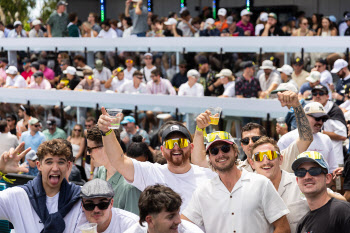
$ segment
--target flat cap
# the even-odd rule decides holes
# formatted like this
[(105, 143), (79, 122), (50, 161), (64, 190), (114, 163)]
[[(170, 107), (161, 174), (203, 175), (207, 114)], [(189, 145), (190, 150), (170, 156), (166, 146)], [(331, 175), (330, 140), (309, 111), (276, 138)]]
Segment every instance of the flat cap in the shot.
[(83, 198), (92, 199), (90, 198), (104, 197), (108, 198), (109, 197), (114, 197), (115, 194), (111, 184), (104, 180), (96, 178), (84, 184), (82, 188), (81, 187), (81, 192), (80, 196)]

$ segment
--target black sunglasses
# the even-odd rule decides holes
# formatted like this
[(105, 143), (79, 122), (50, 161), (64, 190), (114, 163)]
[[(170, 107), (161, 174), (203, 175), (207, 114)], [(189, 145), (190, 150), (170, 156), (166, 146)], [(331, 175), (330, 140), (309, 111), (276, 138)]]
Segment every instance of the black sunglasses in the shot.
[(95, 149), (103, 147), (103, 145), (98, 146), (89, 148), (91, 147), (87, 147), (87, 151), (90, 155), (92, 151), (94, 149)]
[(313, 167), (308, 170), (304, 169), (299, 169), (295, 171), (294, 170), (295, 176), (300, 177), (305, 177), (307, 172), (312, 176), (317, 176), (321, 174), (322, 173), (327, 174), (327, 172), (323, 169), (320, 167)]
[(316, 120), (314, 121), (322, 121), (323, 122), (327, 121), (327, 119), (323, 117), (312, 117)]
[(39, 125), (32, 125), (37, 128), (41, 126)]
[(98, 203), (99, 204), (94, 204), (93, 202), (85, 203), (83, 201), (83, 206), (85, 210), (89, 211), (93, 211), (97, 205), (98, 209), (102, 210), (106, 210), (109, 207), (111, 200), (110, 198), (108, 202), (103, 201)]
[(250, 141), (250, 139), (254, 142), (252, 143), (254, 143), (260, 139), (262, 137), (260, 136), (254, 136), (250, 138), (249, 137), (248, 137), (241, 139), (241, 143), (244, 145), (248, 145)]
[(220, 148), (222, 152), (226, 153), (230, 151), (230, 145), (226, 144), (224, 145), (222, 145), (221, 148), (215, 147), (209, 149), (210, 154), (213, 155), (217, 155), (217, 153), (218, 155)]
[(327, 95), (323, 92), (315, 92), (311, 94), (314, 96), (318, 96), (316, 95), (322, 96)]
[(74, 129), (74, 131), (82, 132), (81, 131), (81, 129)]

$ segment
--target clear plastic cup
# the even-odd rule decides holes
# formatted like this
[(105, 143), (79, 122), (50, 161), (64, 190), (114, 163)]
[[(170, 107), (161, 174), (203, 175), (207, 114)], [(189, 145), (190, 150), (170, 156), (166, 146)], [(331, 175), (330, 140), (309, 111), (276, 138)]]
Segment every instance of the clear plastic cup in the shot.
[(107, 112), (112, 119), (113, 117), (113, 123), (111, 123), (111, 127), (108, 128), (113, 129), (119, 129), (120, 125), (120, 118), (118, 122), (118, 119), (119, 117), (116, 116), (120, 113), (122, 113), (122, 109), (106, 109)]
[(97, 223), (87, 223), (79, 227), (79, 230), (83, 233), (97, 233)]
[(221, 107), (211, 107), (207, 109), (211, 112), (210, 119), (210, 124), (214, 125), (218, 125), (222, 109)]

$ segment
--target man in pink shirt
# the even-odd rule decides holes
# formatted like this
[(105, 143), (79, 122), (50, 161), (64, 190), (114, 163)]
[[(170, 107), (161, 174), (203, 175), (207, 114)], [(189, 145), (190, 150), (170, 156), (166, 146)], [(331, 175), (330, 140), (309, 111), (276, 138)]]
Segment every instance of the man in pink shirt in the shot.
[(39, 60), (39, 62), (40, 66), (39, 66), (41, 71), (43, 72), (45, 78), (50, 82), (51, 86), (54, 86), (55, 84), (55, 75), (53, 70), (47, 67), (47, 60), (43, 59), (41, 60)]
[(44, 80), (44, 76), (43, 72), (39, 71), (37, 71), (37, 72), (33, 74), (34, 80), (36, 82), (32, 82), (28, 87), (32, 89), (43, 89), (47, 90), (51, 89), (51, 85), (49, 81), (45, 79)]
[(7, 73), (6, 75), (6, 70), (8, 62), (8, 60), (7, 59), (3, 57), (4, 58), (0, 58), (0, 86), (2, 86), (2, 83), (4, 85), (6, 81)]
[(156, 70), (152, 70), (151, 73), (150, 77), (153, 79), (147, 83), (147, 89), (149, 94), (155, 94), (172, 95), (176, 95), (176, 92), (169, 80), (161, 78), (159, 69), (154, 69)]
[(250, 16), (253, 14), (246, 9), (243, 9), (240, 14), (241, 18), (241, 19), (236, 25), (244, 30), (244, 35), (247, 36), (253, 36), (255, 35), (255, 31), (254, 27), (252, 23), (250, 23)]

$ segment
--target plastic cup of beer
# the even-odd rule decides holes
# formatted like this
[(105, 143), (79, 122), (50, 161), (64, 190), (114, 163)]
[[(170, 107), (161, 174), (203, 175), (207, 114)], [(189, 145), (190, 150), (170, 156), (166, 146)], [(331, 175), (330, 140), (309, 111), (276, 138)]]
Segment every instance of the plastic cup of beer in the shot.
[(210, 124), (214, 125), (218, 125), (222, 108), (218, 107), (211, 107), (207, 109), (211, 112), (210, 119)]
[(106, 109), (106, 110), (109, 115), (113, 120), (113, 123), (111, 123), (111, 127), (108, 128), (113, 129), (119, 129), (120, 125), (120, 119), (118, 123), (117, 121), (119, 117), (116, 116), (120, 113), (122, 113), (122, 109)]
[(87, 223), (79, 227), (80, 231), (83, 233), (97, 233), (97, 223)]

